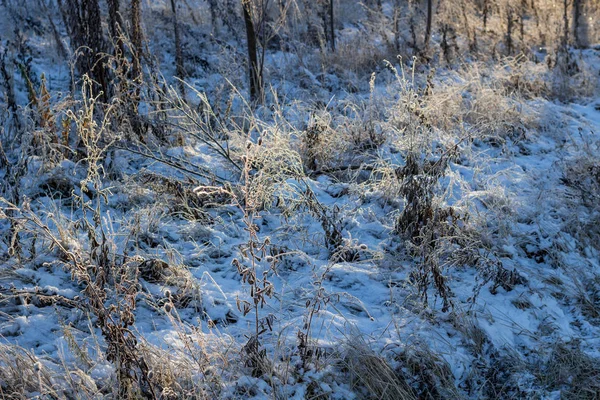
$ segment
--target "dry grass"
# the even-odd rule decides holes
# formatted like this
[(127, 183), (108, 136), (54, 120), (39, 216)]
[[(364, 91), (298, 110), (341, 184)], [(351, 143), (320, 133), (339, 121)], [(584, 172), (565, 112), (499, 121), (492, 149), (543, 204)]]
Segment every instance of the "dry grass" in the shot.
[(410, 387), (402, 377), (390, 365), (387, 360), (373, 351), (361, 336), (356, 336), (344, 342), (342, 353), (344, 357), (340, 361), (344, 369), (348, 371), (352, 384), (359, 392), (363, 392), (365, 398), (396, 400), (408, 400), (417, 398)]
[[(19, 182), (26, 170), (8, 175), (15, 190), (0, 215), (13, 223), (4, 241), (16, 266), (37, 269), (37, 251), (45, 245), (53, 251), (42, 254), (71, 274), (73, 288), (83, 289), (77, 300), (14, 289), (0, 300), (32, 299), (31, 306), (82, 307), (91, 318), (90, 333), (101, 332), (96, 355), (89, 355), (66, 324), (62, 332), (80, 367), (53, 365), (14, 345), (0, 345), (0, 398), (91, 398), (100, 396), (207, 399), (282, 391), (286, 385), (304, 384), (309, 396), (326, 398), (325, 381), (349, 385), (359, 397), (385, 399), (460, 398), (465, 394), (500, 398), (519, 394), (506, 374), (528, 367), (544, 390), (561, 390), (566, 398), (600, 398), (598, 363), (577, 343), (557, 343), (540, 366), (529, 366), (493, 348), (483, 330), (463, 311), (456, 308), (447, 320), (436, 320), (433, 311), (427, 323), (452, 323), (473, 357), (471, 387), (458, 389), (452, 371), (443, 356), (420, 344), (407, 346), (393, 359), (374, 350), (359, 333), (339, 344), (341, 351), (320, 359), (311, 321), (333, 298), (325, 289), (325, 273), (315, 282), (314, 297), (306, 302), (304, 328), (296, 332), (300, 345), (286, 348), (285, 328), (274, 317), (278, 300), (284, 258), (293, 253), (284, 245), (276, 246), (261, 231), (273, 215), (301, 222), (303, 211), (313, 216), (322, 229), (311, 242), (318, 251), (328, 249), (330, 263), (373, 261), (380, 254), (346, 235), (347, 208), (320, 202), (312, 188), (322, 182), (352, 183), (330, 197), (375, 194), (387, 209), (396, 208), (395, 221), (372, 212), (377, 224), (395, 226), (390, 238), (381, 238), (396, 262), (410, 261), (415, 268), (408, 275), (425, 301), (431, 289), (444, 300), (444, 312), (455, 303), (449, 284), (453, 269), (475, 268), (481, 277), (474, 294), (490, 281), (492, 294), (499, 286), (508, 291), (525, 282), (517, 271), (505, 270), (497, 252), (511, 232), (516, 205), (500, 185), (488, 184), (476, 193), (456, 170), (461, 162), (468, 168), (478, 161), (472, 142), (503, 146), (534, 139), (545, 124), (533, 101), (542, 98), (571, 99), (592, 94), (598, 86), (589, 66), (575, 56), (565, 68), (563, 54), (553, 51), (544, 64), (522, 56), (490, 61), (507, 51), (504, 43), (505, 4), (493, 12), (487, 32), (471, 25), (479, 22), (479, 4), (464, 2), (443, 4), (435, 19), (449, 34), (458, 33), (442, 73), (416, 59), (396, 66), (381, 61), (394, 47), (417, 52), (423, 35), (421, 5), (411, 1), (409, 6), (336, 0), (338, 41), (336, 52), (328, 50), (322, 36), (309, 45), (295, 42), (294, 35), (310, 35), (303, 23), (323, 24), (309, 3), (294, 3), (280, 39), (295, 49), (297, 58), (285, 71), (310, 76), (309, 88), (318, 87), (321, 93), (370, 89), (370, 93), (316, 106), (280, 104), (275, 89), (269, 95), (269, 106), (257, 107), (244, 101), (245, 54), (212, 35), (210, 40), (217, 61), (206, 70), (221, 73), (225, 81), (206, 95), (189, 85), (188, 97), (179, 94), (149, 70), (146, 84), (128, 82), (128, 60), (107, 59), (120, 86), (110, 104), (101, 104), (90, 79), (84, 78), (82, 100), (73, 102), (51, 97), (44, 83), (34, 85), (26, 78), (29, 98), (21, 140), (32, 167), (51, 172), (35, 196), (49, 201), (72, 197), (72, 219), (55, 209), (55, 216), (38, 211), (25, 200)], [(242, 226), (223, 242), (241, 253), (229, 268), (217, 266), (226, 279), (239, 272), (238, 311), (249, 318), (248, 330), (237, 327), (235, 340), (217, 327), (238, 322), (238, 315), (224, 321), (211, 320), (203, 302), (202, 283), (180, 262), (160, 260), (176, 252), (160, 235), (176, 224), (188, 242), (213, 239), (207, 226), (224, 215)], [(565, 166), (563, 183), (569, 187), (570, 205), (583, 206), (590, 218), (571, 229), (576, 237), (597, 248), (600, 181), (597, 148), (589, 147), (585, 156)], [(128, 179), (117, 165), (107, 165), (115, 141), (122, 139), (121, 147), (135, 156), (159, 162), (190, 178), (179, 179), (147, 170)], [(558, 41), (560, 33), (556, 11), (544, 3), (535, 19), (553, 23), (535, 30), (530, 19), (522, 41), (515, 36), (515, 48), (524, 51), (538, 40)], [(584, 283), (576, 282), (576, 301), (590, 324), (600, 320), (599, 276), (589, 274)], [(161, 323), (170, 322), (172, 338), (161, 348), (136, 330), (136, 317), (148, 312)], [(106, 174), (123, 182), (121, 207), (124, 217), (133, 206), (132, 218), (115, 232)], [(172, 147), (206, 151), (201, 157), (208, 165), (166, 155)], [(411, 31), (392, 39), (386, 26), (394, 10)], [(65, 179), (64, 159), (88, 172), (84, 180)], [(190, 36), (192, 24), (208, 23), (206, 15), (190, 12), (181, 21)], [(440, 25), (436, 25), (428, 57), (441, 59)], [(137, 92), (145, 106), (147, 115), (132, 115), (130, 94)], [(91, 367), (104, 363), (110, 370), (108, 379), (92, 379)], [(229, 15), (221, 14), (223, 26), (239, 17), (239, 2)], [(524, 311), (535, 306), (520, 298), (511, 303)], [(371, 316), (358, 298), (343, 293), (366, 314)], [(464, 62), (463, 57), (486, 59), (489, 63)], [(354, 84), (384, 64), (387, 69)], [(19, 277), (11, 271), (0, 270), (5, 279)], [(473, 46), (476, 33), (482, 37), (476, 52)], [(233, 6), (234, 2), (213, 2), (218, 6)], [(271, 18), (279, 18), (274, 1)], [(270, 21), (269, 30), (282, 21)]]
[(589, 276), (584, 278), (583, 282), (578, 279), (574, 279), (574, 282), (577, 293), (576, 298), (582, 313), (589, 323), (596, 326), (600, 326), (600, 275)]
[[(537, 111), (526, 103), (526, 97), (540, 95), (522, 88), (526, 84), (518, 82), (524, 81), (533, 87), (538, 87), (535, 81), (530, 83), (523, 75), (527, 68), (509, 58), (503, 63), (490, 66), (484, 64), (472, 63), (464, 66), (454, 78), (435, 85), (423, 106), (423, 114), (429, 123), (442, 131), (451, 132), (460, 137), (468, 136), (472, 139), (477, 138), (502, 145), (508, 138), (514, 141), (525, 140), (527, 131), (537, 128), (539, 119)], [(517, 89), (511, 88), (507, 82), (513, 82)]]
[(401, 350), (401, 352), (396, 354), (396, 359), (399, 363), (399, 374), (413, 388), (416, 398), (437, 399), (448, 398), (459, 399), (463, 398), (460, 392), (455, 385), (453, 376), (450, 367), (444, 359), (439, 355), (433, 352), (425, 345), (418, 343), (414, 343)]
[(591, 357), (580, 349), (580, 343), (574, 342), (567, 343), (561, 342), (557, 342), (552, 348), (542, 367), (539, 371), (538, 378), (541, 384), (552, 390), (560, 390), (562, 399), (597, 399), (600, 395), (600, 360)]
[(568, 189), (564, 196), (565, 202), (574, 210), (578, 210), (570, 218), (570, 223), (565, 226), (565, 230), (581, 242), (582, 253), (588, 258), (591, 254), (584, 248), (588, 246), (595, 251), (600, 251), (599, 241), (600, 233), (600, 166), (595, 155), (600, 144), (584, 142), (581, 148), (581, 155), (574, 159), (564, 162), (563, 169), (562, 183), (566, 185)]
[(35, 356), (24, 349), (15, 345), (0, 344), (0, 397), (4, 399), (23, 399), (35, 397), (54, 399), (64, 398), (65, 394), (55, 379), (55, 372), (50, 369)]

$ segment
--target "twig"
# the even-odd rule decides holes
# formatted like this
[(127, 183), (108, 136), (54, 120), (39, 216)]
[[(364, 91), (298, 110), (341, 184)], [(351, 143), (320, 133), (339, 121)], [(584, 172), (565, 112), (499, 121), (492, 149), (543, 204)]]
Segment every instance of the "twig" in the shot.
[(189, 174), (201, 177), (222, 184), (230, 183), (230, 181), (224, 178), (222, 178), (203, 169), (203, 171), (201, 172), (191, 170), (172, 161), (161, 158), (153, 154), (139, 151), (129, 148), (116, 145), (115, 144), (115, 148), (126, 151), (145, 157), (149, 158), (162, 163)]

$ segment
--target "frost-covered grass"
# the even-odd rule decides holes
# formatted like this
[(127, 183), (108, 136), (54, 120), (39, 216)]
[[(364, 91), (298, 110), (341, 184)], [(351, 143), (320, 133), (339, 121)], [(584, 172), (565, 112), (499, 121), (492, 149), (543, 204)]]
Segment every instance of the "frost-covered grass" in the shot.
[[(234, 37), (225, 41), (220, 33), (228, 29), (224, 15), (213, 25), (207, 2), (182, 2), (181, 21), (189, 72), (185, 96), (175, 89), (169, 3), (152, 1), (143, 8), (152, 61), (147, 63), (143, 81), (105, 104), (84, 78), (71, 94), (68, 62), (51, 58), (52, 35), (34, 30), (36, 21), (48, 25), (34, 10), (8, 3), (5, 24), (31, 17), (19, 39), (30, 47), (7, 47), (13, 60), (30, 53), (31, 76), (48, 79), (30, 79), (34, 93), (28, 93), (25, 74), (15, 74), (10, 84), (20, 109), (10, 110), (7, 93), (0, 103), (2, 121), (0, 163), (0, 398), (389, 398), (599, 398), (600, 365), (599, 166), (600, 106), (596, 81), (600, 54), (594, 49), (572, 52), (577, 68), (568, 73), (532, 57), (469, 58), (449, 66), (440, 49), (431, 51), (429, 64), (410, 57), (410, 31), (400, 32), (404, 57), (395, 58), (392, 2), (383, 2), (382, 9), (353, 4), (339, 10), (338, 51), (333, 54), (323, 42), (311, 46), (302, 3), (290, 11), (289, 21), (279, 28), (290, 45), (268, 48), (265, 76), (270, 84), (265, 105), (249, 104), (246, 99), (243, 39)], [(138, 121), (130, 110), (132, 92), (140, 94)], [(128, 76), (118, 69), (118, 58), (109, 58), (116, 82)], [(481, 42), (481, 48), (494, 37), (491, 31)]]

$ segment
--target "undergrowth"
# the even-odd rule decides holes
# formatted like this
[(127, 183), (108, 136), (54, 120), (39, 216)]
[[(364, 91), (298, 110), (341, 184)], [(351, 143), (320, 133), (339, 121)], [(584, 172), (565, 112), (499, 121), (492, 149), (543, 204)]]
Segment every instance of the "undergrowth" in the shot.
[[(569, 329), (579, 332), (600, 325), (600, 307), (597, 266), (600, 183), (597, 142), (564, 136), (547, 118), (549, 100), (572, 101), (597, 93), (593, 66), (565, 43), (549, 50), (543, 63), (527, 41), (562, 39), (557, 29), (542, 32), (539, 22), (553, 11), (540, 8), (536, 28), (524, 33), (534, 23), (513, 8), (492, 10), (465, 2), (439, 6), (435, 32), (426, 39), (419, 4), (373, 1), (327, 10), (324, 2), (264, 2), (252, 6), (265, 82), (282, 80), (266, 90), (262, 103), (249, 101), (240, 72), (247, 68), (235, 46), (212, 33), (202, 38), (219, 61), (193, 58), (191, 45), (176, 50), (190, 71), (177, 64), (178, 80), (162, 76), (159, 61), (124, 28), (91, 59), (80, 59), (93, 49), (72, 49), (70, 94), (54, 91), (52, 80), (33, 67), (31, 43), (17, 30), (14, 43), (0, 43), (0, 78), (4, 91), (0, 114), (0, 228), (0, 331), (8, 343), (0, 343), (0, 397), (199, 399), (260, 397), (329, 398), (344, 396), (391, 399), (484, 397), (507, 398), (560, 391), (565, 398), (598, 398), (598, 363), (577, 340), (556, 342), (558, 331), (543, 307), (545, 284), (566, 289), (552, 292), (551, 302), (578, 309)], [(540, 223), (517, 215), (522, 208), (508, 184), (526, 179), (505, 165), (563, 137), (554, 150), (577, 155), (561, 159), (561, 207), (551, 217), (560, 220), (560, 232), (540, 233), (548, 250), (535, 249), (514, 231)], [(212, 29), (226, 29), (239, 41), (240, 7), (236, 2), (205, 2), (200, 16), (186, 0), (178, 7), (190, 9), (173, 27), (190, 41), (190, 21), (210, 16)], [(14, 345), (39, 314), (56, 321), (64, 346), (57, 360)], [(553, 348), (541, 350), (501, 347), (490, 332), (497, 318), (513, 336), (526, 335), (523, 347), (553, 340)], [(514, 305), (514, 313), (540, 312), (540, 328), (519, 327), (507, 316), (494, 314), (493, 299)], [(148, 4), (148, 14), (163, 24), (165, 3)], [(585, 268), (569, 268), (568, 250), (586, 260)], [(288, 98), (296, 90), (316, 93), (314, 102)], [(573, 279), (567, 285), (558, 278), (541, 280), (550, 268)], [(93, 61), (94, 80), (75, 67)], [(439, 340), (452, 351), (444, 353), (429, 346)], [(280, 70), (268, 65), (281, 56), (287, 62)], [(328, 19), (335, 10), (348, 24), (344, 25)], [(202, 64), (202, 80), (189, 64)], [(523, 25), (520, 36), (511, 30), (517, 20)], [(522, 3), (522, 13), (534, 13), (535, 7)], [(17, 22), (16, 8), (2, 4)], [(487, 19), (482, 30), (477, 26), (480, 13)], [(543, 270), (532, 272), (531, 259)], [(381, 59), (400, 53), (391, 63)]]

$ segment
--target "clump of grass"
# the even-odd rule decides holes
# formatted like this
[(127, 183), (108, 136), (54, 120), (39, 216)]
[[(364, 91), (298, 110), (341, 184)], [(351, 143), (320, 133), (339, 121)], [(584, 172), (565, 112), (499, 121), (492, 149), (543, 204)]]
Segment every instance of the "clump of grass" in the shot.
[(359, 392), (364, 391), (366, 396), (380, 399), (399, 400), (406, 400), (418, 398), (402, 376), (395, 371), (384, 357), (374, 352), (368, 345), (363, 338), (359, 336), (355, 336), (346, 341), (343, 345), (342, 350), (342, 358), (340, 361), (344, 369), (348, 371), (352, 384)]
[(232, 364), (233, 350), (229, 356), (228, 352), (233, 346), (227, 335), (208, 333), (182, 320), (175, 306), (171, 303), (166, 303), (163, 309), (171, 323), (179, 341), (177, 345), (170, 345), (164, 348), (152, 344), (144, 340), (140, 342), (139, 350), (148, 366), (151, 381), (160, 397), (170, 396), (174, 398), (211, 399), (221, 398), (223, 388), (228, 379), (233, 379), (237, 372)]
[(397, 372), (398, 376), (402, 377), (412, 390), (414, 398), (453, 398), (458, 399), (462, 398), (460, 392), (456, 387), (454, 383), (454, 377), (447, 362), (425, 345), (419, 343), (415, 343), (402, 349), (395, 357), (398, 362)]
[[(599, 226), (600, 218), (600, 165), (595, 156), (598, 147), (598, 143), (585, 143), (583, 149), (583, 154), (575, 159), (565, 162), (563, 176), (561, 180), (569, 189), (567, 193), (566, 200), (573, 208), (579, 210), (579, 215), (574, 215), (567, 229), (582, 242), (598, 251), (600, 248), (598, 245), (598, 238), (600, 238), (600, 230)], [(585, 217), (581, 217), (582, 213)]]
[[(83, 89), (83, 98), (79, 110), (67, 112), (77, 126), (78, 134), (86, 150), (86, 177), (80, 182), (79, 195), (73, 195), (81, 213), (81, 219), (71, 222), (71, 230), (61, 224), (62, 217), (47, 216), (50, 222), (45, 222), (26, 204), (20, 208), (4, 200), (5, 207), (19, 213), (14, 217), (30, 232), (35, 234), (32, 241), (39, 235), (58, 253), (56, 263), (70, 273), (73, 282), (82, 286), (81, 306), (94, 317), (106, 342), (106, 359), (115, 365), (119, 396), (126, 397), (141, 393), (154, 393), (147, 374), (148, 370), (136, 349), (138, 339), (131, 328), (134, 324), (137, 297), (139, 290), (138, 282), (139, 272), (135, 265), (136, 260), (117, 254), (115, 239), (109, 234), (110, 225), (102, 212), (108, 200), (108, 190), (103, 186), (101, 161), (109, 144), (104, 142), (106, 132), (109, 128), (109, 111), (98, 124), (94, 111), (98, 97), (91, 94), (92, 83), (86, 76)], [(80, 234), (87, 238), (82, 244)], [(53, 230), (49, 225), (61, 227)], [(85, 193), (91, 200), (84, 198)]]
[[(459, 192), (467, 192), (471, 189), (452, 171), (451, 164), (460, 162), (461, 156), (474, 137), (499, 138), (501, 142), (518, 139), (504, 129), (523, 119), (517, 111), (512, 117), (503, 111), (504, 122), (489, 109), (491, 104), (508, 104), (512, 101), (507, 94), (486, 81), (477, 69), (470, 70), (475, 75), (468, 80), (435, 86), (433, 70), (422, 85), (414, 79), (414, 69), (409, 77), (403, 66), (399, 71), (388, 63), (395, 76), (399, 99), (391, 105), (386, 126), (393, 134), (393, 143), (399, 151), (398, 164), (380, 160), (373, 164), (370, 181), (363, 185), (373, 191), (378, 191), (390, 204), (396, 204), (395, 199), (400, 199), (394, 231), (403, 241), (407, 255), (417, 261), (411, 276), (426, 303), (431, 285), (443, 302), (442, 310), (449, 310), (452, 305), (452, 295), (447, 274), (453, 267), (473, 266), (477, 269), (482, 280), (475, 290), (475, 296), (480, 288), (492, 280), (492, 293), (499, 287), (510, 290), (516, 285), (525, 282), (517, 272), (504, 269), (494, 251), (490, 236), (504, 234), (487, 228), (487, 221), (482, 221), (478, 207), (468, 198), (455, 198), (454, 187), (460, 187)], [(492, 214), (509, 212), (499, 205), (487, 204), (492, 210), (483, 218), (494, 218)], [(521, 127), (523, 134), (527, 128)]]
[(586, 154), (566, 164), (563, 173), (562, 182), (574, 190), (584, 205), (590, 208), (596, 207), (600, 199), (600, 163), (591, 155), (594, 151), (593, 147), (598, 147), (597, 146), (589, 146), (586, 150)]
[(577, 295), (577, 301), (581, 308), (583, 314), (592, 325), (600, 326), (600, 275), (595, 275), (589, 279), (585, 279), (585, 283), (578, 280), (576, 283)]
[(201, 198), (193, 189), (198, 185), (198, 181), (192, 180), (189, 176), (187, 182), (148, 171), (138, 174), (135, 181), (139, 181), (140, 188), (149, 189), (158, 197), (154, 203), (164, 204), (169, 215), (175, 216), (190, 221), (196, 221), (208, 225), (214, 222), (209, 214), (204, 209), (209, 207), (213, 204), (219, 204), (219, 199), (211, 199)]
[(31, 353), (15, 345), (0, 344), (0, 397), (7, 398), (22, 399), (36, 397), (54, 399), (63, 398), (67, 393), (57, 387), (53, 372), (44, 363)]
[(561, 390), (561, 398), (570, 399), (597, 399), (600, 395), (600, 361), (592, 357), (581, 350), (580, 343), (574, 342), (557, 342), (553, 347), (544, 362), (537, 375), (539, 382), (546, 388), (550, 390)]
[(325, 110), (317, 110), (312, 113), (306, 127), (301, 133), (301, 142), (300, 151), (303, 157), (304, 165), (307, 171), (322, 171), (336, 166), (336, 157), (346, 152), (348, 148), (348, 144), (341, 140), (335, 129), (333, 122), (331, 113)]
[(592, 97), (598, 88), (598, 79), (597, 74), (585, 61), (581, 55), (576, 55), (572, 51), (561, 46), (561, 47), (548, 57), (547, 63), (553, 67), (548, 77), (552, 90), (552, 97), (553, 97), (565, 102), (580, 98)]

